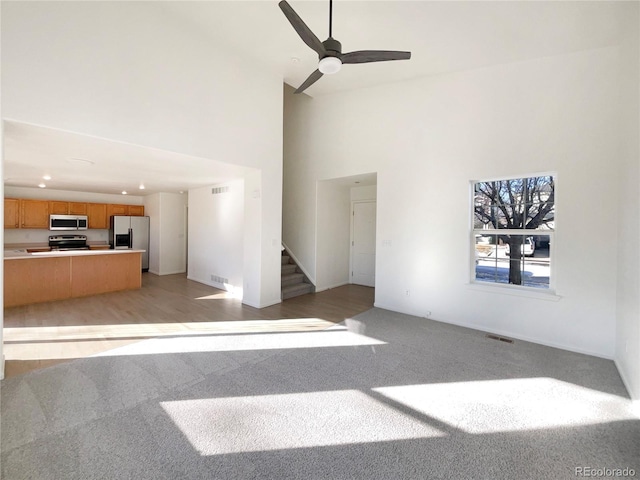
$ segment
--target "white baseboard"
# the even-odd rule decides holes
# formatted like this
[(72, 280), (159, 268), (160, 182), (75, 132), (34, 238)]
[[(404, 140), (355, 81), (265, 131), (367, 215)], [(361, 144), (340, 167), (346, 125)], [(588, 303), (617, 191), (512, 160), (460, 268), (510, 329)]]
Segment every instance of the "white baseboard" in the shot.
[(158, 276), (169, 275), (179, 274), (183, 274), (186, 273), (186, 270), (181, 270), (165, 272), (161, 272), (149, 269), (148, 272)]
[(316, 287), (315, 293), (316, 292), (317, 293), (331, 289), (340, 287), (349, 284), (349, 282), (340, 282), (342, 283), (337, 283), (329, 286), (323, 287)]
[(614, 359), (614, 363), (616, 367), (624, 385), (631, 398), (634, 403), (634, 413), (640, 417), (640, 399), (637, 393), (632, 388), (632, 386), (627, 377), (626, 371), (620, 365), (617, 359)]
[(445, 321), (427, 317), (419, 312), (407, 311), (395, 306), (391, 306), (385, 305), (375, 302), (374, 307), (408, 315), (425, 318), (442, 323), (459, 326), (482, 332), (490, 333), (506, 337), (529, 342), (536, 344), (573, 352), (610, 360), (614, 360), (613, 356), (604, 355), (600, 353), (563, 344), (548, 341), (540, 339), (517, 334), (501, 329), (496, 329), (482, 325), (474, 324), (465, 322)]
[(259, 309), (264, 308), (281, 303), (283, 301), (280, 299), (276, 299), (278, 300), (273, 300), (258, 304), (254, 304), (243, 300), (242, 303), (246, 305), (250, 306), (254, 308), (258, 308)]
[(0, 366), (0, 380), (4, 379), (5, 373), (5, 357), (3, 353)]
[(187, 279), (190, 280), (210, 286), (221, 290), (228, 291), (230, 291), (222, 284), (218, 283), (188, 276), (187, 275)]

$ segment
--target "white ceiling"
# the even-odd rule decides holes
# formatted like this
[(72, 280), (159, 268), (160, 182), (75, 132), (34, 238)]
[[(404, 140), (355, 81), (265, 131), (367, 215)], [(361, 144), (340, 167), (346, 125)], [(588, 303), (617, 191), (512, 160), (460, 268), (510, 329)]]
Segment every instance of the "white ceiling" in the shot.
[[(333, 5), (333, 37), (342, 43), (343, 52), (359, 50), (400, 50), (413, 52), (411, 60), (368, 64), (346, 65), (337, 75), (325, 76), (305, 92), (311, 96), (321, 95), (419, 77), (537, 58), (616, 44), (619, 39), (619, 10), (614, 2), (562, 1), (424, 1), (414, 0), (360, 1), (334, 0)], [(317, 68), (317, 54), (304, 44), (274, 1), (198, 2), (168, 2), (164, 5), (174, 16), (190, 23), (196, 29), (243, 55), (281, 73), (287, 84), (297, 87)], [(289, 0), (291, 6), (322, 42), (328, 37), (329, 1)], [(298, 58), (300, 62), (294, 63), (291, 58)]]
[[(333, 37), (342, 42), (343, 52), (366, 49), (407, 50), (412, 52), (411, 60), (345, 66), (337, 75), (325, 76), (305, 92), (313, 97), (415, 78), (608, 46), (618, 43), (620, 14), (615, 2), (542, 2), (374, 1), (335, 0), (333, 11)], [(172, 192), (213, 184), (242, 175), (238, 168), (199, 158), (12, 122), (5, 122), (4, 159), (5, 185), (35, 187), (46, 173), (53, 177), (48, 186), (55, 189), (103, 193), (118, 193), (124, 189), (134, 194), (143, 195), (161, 191)], [(279, 9), (276, 1), (241, 1), (157, 2), (157, 8), (166, 9), (177, 22), (186, 22), (188, 29), (278, 74), (290, 85), (297, 87), (317, 68), (317, 55), (303, 43)], [(322, 42), (328, 35), (328, 1), (290, 0), (290, 4)], [(94, 163), (72, 162), (70, 158), (86, 159)], [(176, 175), (176, 164), (181, 165), (181, 172)], [(137, 190), (142, 181), (146, 190)]]
[[(157, 149), (143, 147), (69, 132), (8, 121), (4, 121), (4, 165), (5, 185), (35, 188), (40, 182), (50, 189), (112, 194), (119, 194), (124, 190), (130, 195), (148, 195), (161, 192), (178, 193), (243, 177), (244, 168), (204, 158), (200, 158)], [(50, 180), (43, 180), (44, 175), (52, 176)], [(142, 191), (140, 185), (145, 187)]]

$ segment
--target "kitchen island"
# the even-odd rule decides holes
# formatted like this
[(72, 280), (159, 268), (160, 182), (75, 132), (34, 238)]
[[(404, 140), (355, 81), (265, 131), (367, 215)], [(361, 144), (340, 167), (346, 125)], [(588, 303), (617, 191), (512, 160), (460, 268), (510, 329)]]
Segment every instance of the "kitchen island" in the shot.
[(4, 307), (9, 307), (93, 295), (122, 290), (141, 288), (141, 256), (144, 250), (125, 249), (121, 250), (87, 250), (36, 252), (28, 252), (24, 248), (14, 250), (5, 250), (4, 259)]

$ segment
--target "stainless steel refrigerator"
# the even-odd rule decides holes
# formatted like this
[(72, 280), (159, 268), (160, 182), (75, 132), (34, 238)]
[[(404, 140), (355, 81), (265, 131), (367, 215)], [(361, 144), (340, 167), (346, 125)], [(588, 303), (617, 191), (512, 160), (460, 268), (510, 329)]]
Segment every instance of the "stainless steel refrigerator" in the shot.
[(148, 271), (149, 267), (149, 244), (150, 228), (149, 217), (135, 216), (112, 216), (110, 219), (109, 242), (112, 248), (117, 249), (140, 249), (145, 251), (142, 255), (142, 271)]

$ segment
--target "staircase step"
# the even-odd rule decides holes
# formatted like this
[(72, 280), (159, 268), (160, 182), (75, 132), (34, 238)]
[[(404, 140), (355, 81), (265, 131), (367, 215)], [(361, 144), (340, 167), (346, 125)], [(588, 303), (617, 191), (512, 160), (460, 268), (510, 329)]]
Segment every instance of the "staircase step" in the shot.
[(306, 283), (300, 283), (292, 285), (282, 288), (282, 300), (310, 293), (313, 291), (313, 285)]
[(287, 264), (281, 266), (281, 275), (292, 274), (290, 273), (295, 273), (297, 266), (294, 264)]
[(282, 265), (289, 264), (290, 258), (289, 256), (283, 255), (281, 257), (281, 263)]
[(291, 274), (282, 275), (281, 278), (281, 287), (284, 287), (300, 283), (303, 283), (304, 279), (304, 274), (300, 273), (289, 273)]

